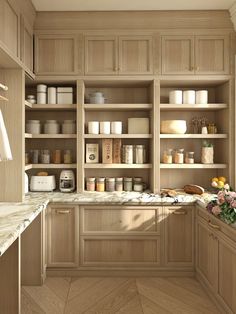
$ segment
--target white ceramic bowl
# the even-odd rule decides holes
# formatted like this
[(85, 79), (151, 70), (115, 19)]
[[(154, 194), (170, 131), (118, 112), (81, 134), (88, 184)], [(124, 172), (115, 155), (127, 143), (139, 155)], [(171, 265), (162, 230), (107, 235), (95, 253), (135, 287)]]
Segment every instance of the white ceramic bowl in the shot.
[(186, 120), (165, 120), (161, 121), (161, 133), (164, 134), (185, 134), (187, 130), (187, 125)]

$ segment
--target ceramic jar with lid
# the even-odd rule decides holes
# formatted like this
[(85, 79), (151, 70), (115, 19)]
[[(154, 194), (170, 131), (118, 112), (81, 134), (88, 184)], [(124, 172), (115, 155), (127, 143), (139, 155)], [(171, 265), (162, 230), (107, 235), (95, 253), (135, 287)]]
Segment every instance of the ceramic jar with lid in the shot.
[(48, 104), (56, 104), (57, 102), (57, 91), (56, 87), (48, 87), (48, 91), (47, 89), (48, 95)]
[(119, 177), (115, 179), (115, 190), (119, 192), (122, 192), (123, 190), (123, 179), (121, 176), (119, 179)]
[(26, 133), (35, 134), (40, 134), (41, 132), (41, 127), (40, 120), (28, 120), (26, 124)]
[(95, 191), (95, 178), (91, 177), (87, 177), (86, 180), (86, 190), (89, 191)]
[(96, 184), (96, 191), (100, 192), (104, 192), (105, 190), (105, 178), (99, 177), (98, 179), (97, 177)]
[(30, 103), (32, 104), (36, 104), (36, 100), (34, 95), (28, 95), (26, 100)]
[(106, 178), (106, 191), (109, 192), (114, 192), (115, 190), (115, 178)]
[(183, 164), (184, 162), (184, 149), (177, 149), (175, 152), (174, 158), (174, 162), (177, 164)]
[(47, 134), (59, 134), (60, 132), (60, 125), (57, 120), (46, 120), (45, 124), (44, 125), (44, 133)]
[(128, 177), (125, 177), (124, 180), (124, 191), (132, 191), (133, 185), (133, 179)]
[(90, 94), (89, 97), (89, 102), (92, 104), (104, 104), (105, 100), (104, 96), (102, 92), (94, 92)]
[(75, 120), (64, 120), (62, 126), (62, 134), (75, 134), (76, 132), (76, 125)]
[(99, 134), (99, 121), (89, 121), (88, 124), (88, 134)]

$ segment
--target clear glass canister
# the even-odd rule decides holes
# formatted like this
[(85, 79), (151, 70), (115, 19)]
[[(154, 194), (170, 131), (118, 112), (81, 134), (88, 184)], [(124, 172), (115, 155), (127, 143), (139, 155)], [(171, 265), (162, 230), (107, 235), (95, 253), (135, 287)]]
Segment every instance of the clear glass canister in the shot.
[(109, 192), (114, 192), (115, 190), (115, 178), (106, 178), (106, 191)]
[(96, 191), (100, 192), (104, 192), (105, 190), (105, 178), (100, 178), (102, 177), (98, 178), (97, 177), (96, 184)]
[(50, 151), (48, 150), (42, 150), (41, 153), (40, 157), (42, 165), (43, 164), (49, 164), (50, 162)]
[(130, 164), (134, 163), (133, 162), (133, 145), (123, 145), (122, 148), (122, 159), (123, 163)]
[(67, 164), (71, 164), (72, 162), (72, 155), (71, 150), (65, 150), (64, 153), (64, 163)]
[(116, 178), (115, 181), (115, 190), (119, 192), (122, 192), (123, 190), (123, 178), (122, 177), (120, 178)]
[(174, 162), (177, 164), (183, 164), (184, 162), (184, 149), (177, 149), (176, 151), (175, 149)]
[(61, 150), (54, 150), (52, 154), (52, 159), (53, 163), (57, 164), (61, 164)]
[(133, 185), (132, 180), (133, 182), (132, 178), (130, 178), (126, 177), (125, 179), (124, 177), (124, 191), (132, 191)]
[(163, 158), (163, 163), (167, 164), (171, 164), (173, 163), (173, 159), (172, 152), (174, 150), (170, 149), (168, 149), (164, 151)]
[(87, 177), (86, 180), (86, 190), (89, 191), (95, 191), (95, 178), (91, 177)]
[(194, 152), (186, 152), (185, 161), (185, 163), (189, 164), (193, 164), (194, 162)]
[(135, 163), (137, 164), (141, 164), (145, 163), (146, 155), (146, 150), (145, 145), (136, 145), (135, 148)]
[(216, 134), (217, 132), (217, 128), (215, 124), (213, 123), (211, 124), (209, 124), (207, 128), (208, 129), (208, 133), (211, 134)]
[(135, 184), (134, 182), (133, 189), (134, 191), (139, 192), (143, 192), (143, 183), (137, 182)]

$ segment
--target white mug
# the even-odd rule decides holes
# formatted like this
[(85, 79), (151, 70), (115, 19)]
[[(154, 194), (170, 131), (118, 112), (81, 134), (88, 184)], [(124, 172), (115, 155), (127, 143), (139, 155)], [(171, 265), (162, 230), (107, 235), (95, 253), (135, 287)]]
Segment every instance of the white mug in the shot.
[(100, 124), (100, 134), (110, 134), (110, 125), (111, 125), (110, 121), (101, 121)]
[(88, 133), (91, 134), (99, 134), (99, 121), (89, 121), (88, 124)]

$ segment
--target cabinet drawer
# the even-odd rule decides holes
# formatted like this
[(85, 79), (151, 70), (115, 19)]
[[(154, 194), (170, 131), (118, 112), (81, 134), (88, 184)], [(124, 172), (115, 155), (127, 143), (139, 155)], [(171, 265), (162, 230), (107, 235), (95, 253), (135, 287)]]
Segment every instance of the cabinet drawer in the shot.
[(112, 207), (104, 208), (99, 207), (94, 208), (90, 207), (82, 207), (81, 210), (81, 232), (84, 233), (134, 233), (149, 233), (153, 232), (159, 234), (160, 232), (160, 209), (156, 208), (149, 208), (149, 209), (133, 207), (122, 208), (120, 207)]
[(122, 238), (115, 237), (111, 238), (101, 237), (102, 236), (94, 238), (90, 237), (84, 237), (80, 240), (82, 241), (81, 246), (82, 250), (81, 255), (81, 261), (82, 265), (90, 266), (97, 265), (101, 266), (106, 265), (110, 266), (135, 265), (141, 265), (160, 264), (160, 237), (148, 237)]

